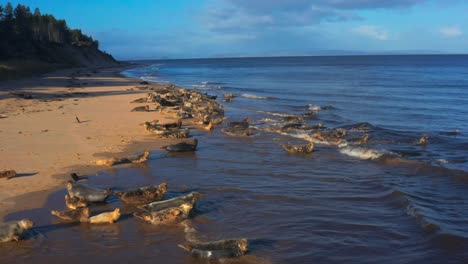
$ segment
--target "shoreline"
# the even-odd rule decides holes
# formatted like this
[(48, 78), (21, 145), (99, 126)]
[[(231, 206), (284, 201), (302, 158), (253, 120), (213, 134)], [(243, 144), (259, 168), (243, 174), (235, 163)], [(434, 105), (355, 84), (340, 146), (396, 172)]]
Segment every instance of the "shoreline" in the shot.
[[(156, 138), (145, 133), (142, 123), (156, 119), (162, 122), (174, 120), (173, 118), (157, 111), (143, 112), (131, 112), (132, 108), (143, 104), (129, 104), (133, 100), (146, 96), (148, 90), (135, 89), (142, 80), (125, 77), (120, 73), (126, 69), (142, 65), (126, 65), (117, 67), (65, 69), (30, 79), (6, 81), (0, 84), (0, 114), (6, 117), (0, 119), (0, 134), (3, 140), (0, 146), (0, 170), (15, 170), (19, 176), (9, 180), (0, 178), (0, 218), (15, 211), (43, 207), (48, 195), (59, 188), (63, 188), (65, 182), (70, 179), (68, 174), (75, 172), (81, 175), (91, 175), (109, 168), (92, 164), (97, 158), (132, 155), (145, 149), (153, 150), (176, 140)], [(163, 84), (151, 83), (152, 87), (163, 88)], [(25, 95), (30, 95), (33, 99), (26, 99)], [(119, 168), (127, 165), (118, 165)], [(22, 207), (18, 208), (19, 203)]]

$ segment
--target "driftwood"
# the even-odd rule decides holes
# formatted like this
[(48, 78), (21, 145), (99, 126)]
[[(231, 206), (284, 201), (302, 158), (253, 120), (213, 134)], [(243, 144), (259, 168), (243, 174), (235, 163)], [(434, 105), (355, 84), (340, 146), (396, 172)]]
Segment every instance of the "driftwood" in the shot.
[(150, 150), (146, 150), (143, 154), (132, 156), (122, 158), (118, 158), (102, 159), (95, 161), (96, 165), (100, 165), (111, 166), (120, 164), (131, 163), (141, 163), (147, 161), (148, 158), (150, 154)]
[(167, 183), (161, 183), (160, 185), (154, 186), (143, 187), (133, 190), (122, 192), (115, 192), (116, 196), (120, 197), (123, 202), (129, 204), (145, 204), (161, 200), (164, 196), (167, 191)]

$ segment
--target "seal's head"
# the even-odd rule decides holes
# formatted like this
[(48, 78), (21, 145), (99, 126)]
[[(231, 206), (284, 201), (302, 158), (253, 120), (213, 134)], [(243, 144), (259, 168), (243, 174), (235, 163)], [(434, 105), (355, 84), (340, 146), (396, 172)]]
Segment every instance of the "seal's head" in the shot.
[(117, 208), (113, 211), (112, 216), (113, 221), (115, 221), (119, 218), (121, 214), (120, 215), (120, 210), (121, 209)]
[(22, 220), (21, 220), (17, 223), (24, 229), (29, 229), (33, 227), (34, 226), (34, 222), (28, 219), (24, 219)]
[(238, 244), (238, 246), (241, 251), (242, 252), (246, 252), (248, 249), (248, 240), (246, 239), (241, 239)]

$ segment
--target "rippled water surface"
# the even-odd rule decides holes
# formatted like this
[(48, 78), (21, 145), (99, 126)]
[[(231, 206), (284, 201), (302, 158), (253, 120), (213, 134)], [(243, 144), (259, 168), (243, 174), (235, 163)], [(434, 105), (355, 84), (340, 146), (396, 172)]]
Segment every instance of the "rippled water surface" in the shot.
[[(210, 133), (194, 131), (193, 136), (199, 138), (199, 150), (193, 154), (166, 155), (161, 151), (154, 151), (146, 166), (127, 167), (101, 173), (85, 183), (93, 186), (120, 189), (168, 181), (170, 197), (196, 190), (204, 194), (191, 220), (202, 238), (211, 240), (234, 237), (246, 237), (251, 241), (249, 253), (239, 263), (417, 263), (466, 263), (468, 259), (468, 121), (468, 56), (355, 56), (351, 57), (320, 57), (149, 61), (150, 66), (128, 70), (125, 75), (160, 82), (167, 82), (217, 95), (220, 100), (225, 92), (237, 94), (232, 102), (224, 104), (228, 121), (251, 117), (257, 135), (247, 138), (229, 137), (216, 128)], [(63, 209), (64, 189), (51, 195), (45, 208), (19, 212), (7, 216), (7, 220), (34, 216), (38, 225), (28, 241), (0, 246), (0, 262), (59, 261), (100, 263), (104, 260), (116, 262), (171, 263), (205, 263), (186, 255), (177, 245), (184, 241), (184, 230), (179, 227), (167, 228), (153, 227), (130, 216), (134, 208), (123, 207), (124, 217), (113, 226), (64, 225), (49, 215), (50, 209)], [(314, 153), (303, 155), (288, 155), (278, 144), (288, 142), (300, 143), (313, 138), (309, 131), (279, 131), (286, 115), (299, 115), (316, 111), (316, 115), (303, 121), (310, 125), (322, 122), (328, 128), (346, 127), (349, 139), (366, 133), (371, 136), (368, 144), (358, 146), (350, 142), (339, 146), (317, 143)], [(91, 208), (97, 212), (123, 206), (112, 196), (108, 204)], [(415, 144), (423, 133), (429, 135), (429, 143), (425, 146)]]

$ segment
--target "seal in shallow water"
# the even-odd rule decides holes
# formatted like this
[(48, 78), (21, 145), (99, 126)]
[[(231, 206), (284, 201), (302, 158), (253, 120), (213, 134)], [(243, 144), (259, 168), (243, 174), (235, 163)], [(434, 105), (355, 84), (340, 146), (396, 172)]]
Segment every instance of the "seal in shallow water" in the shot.
[(51, 214), (56, 216), (62, 219), (63, 220), (75, 222), (87, 222), (89, 217), (89, 208), (85, 207), (86, 208), (79, 208), (74, 210), (62, 211), (53, 210), (52, 209)]
[(167, 200), (155, 202), (146, 205), (140, 206), (137, 207), (141, 209), (148, 211), (157, 211), (165, 209), (172, 207), (178, 207), (183, 204), (186, 203), (190, 204), (194, 207), (197, 201), (201, 199), (203, 195), (197, 192), (191, 192), (189, 194), (172, 198)]
[(120, 217), (120, 210), (121, 209), (117, 208), (115, 210), (111, 212), (107, 212), (96, 215), (97, 216), (90, 217), (88, 222), (93, 224), (110, 223), (112, 224), (113, 223), (117, 221)]
[(92, 188), (75, 182), (69, 181), (67, 184), (67, 189), (69, 194), (71, 198), (76, 197), (82, 199), (87, 202), (104, 202), (109, 196), (112, 192), (111, 188), (106, 190)]
[(23, 219), (19, 221), (14, 221), (2, 223), (0, 225), (0, 242), (19, 241), (27, 231), (28, 230), (34, 226), (34, 224), (31, 220), (27, 219)]
[(123, 202), (129, 204), (137, 204), (137, 205), (150, 203), (156, 201), (162, 200), (164, 196), (167, 191), (167, 183), (161, 183), (160, 185), (143, 187), (133, 190), (122, 192), (115, 192), (116, 196), (120, 197)]
[(216, 241), (200, 242), (195, 238), (195, 234), (196, 230), (187, 226), (188, 225), (184, 224), (185, 228), (186, 237), (187, 243), (179, 245), (178, 246), (192, 254), (192, 256), (215, 259), (230, 258), (238, 257), (245, 254), (248, 249), (248, 239), (229, 239)]
[(174, 224), (182, 221), (186, 219), (189, 215), (193, 207), (193, 205), (189, 203), (184, 203), (177, 207), (172, 207), (165, 209), (157, 211), (146, 212), (140, 213), (135, 213), (134, 216), (138, 218), (148, 222), (154, 225)]
[(425, 134), (423, 135), (422, 135), (418, 141), (418, 144), (423, 145), (427, 145), (429, 138), (429, 136)]
[(198, 144), (198, 140), (196, 139), (192, 139), (194, 140), (189, 140), (182, 142), (165, 146), (164, 146), (160, 149), (164, 149), (170, 152), (183, 152), (196, 151), (196, 148)]
[(80, 208), (86, 207), (87, 206), (87, 202), (84, 199), (76, 197), (76, 196), (72, 198), (68, 194), (66, 195), (65, 196), (65, 203), (68, 208), (74, 210)]
[(292, 153), (305, 154), (313, 152), (314, 148), (314, 144), (313, 142), (309, 142), (309, 144), (303, 145), (298, 145), (284, 144), (280, 144), (280, 146), (284, 148), (288, 153)]

